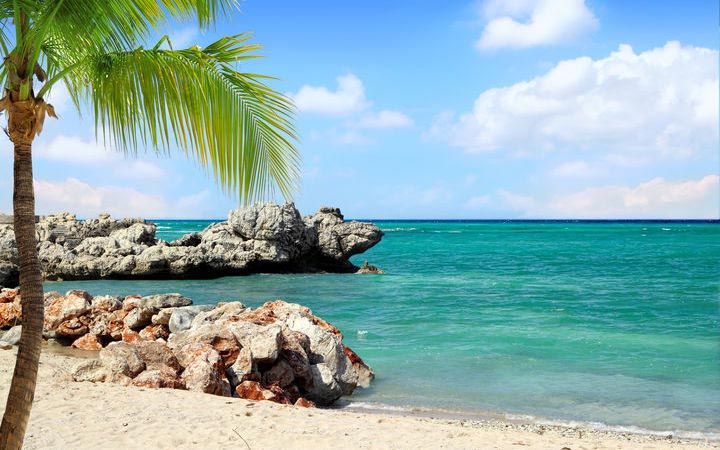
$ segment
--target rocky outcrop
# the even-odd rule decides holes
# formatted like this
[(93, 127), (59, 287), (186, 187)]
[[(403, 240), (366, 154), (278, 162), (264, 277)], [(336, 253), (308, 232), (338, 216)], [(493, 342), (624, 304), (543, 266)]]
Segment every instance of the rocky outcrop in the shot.
[[(331, 404), (342, 396), (351, 394), (358, 386), (367, 387), (375, 375), (359, 356), (343, 344), (343, 336), (337, 328), (313, 314), (307, 307), (278, 300), (253, 309), (239, 302), (220, 303), (216, 305), (193, 305), (191, 300), (179, 294), (117, 297), (109, 296), (92, 296), (85, 291), (73, 290), (63, 295), (53, 291), (45, 294), (46, 311), (43, 334), (73, 347), (85, 350), (99, 350), (98, 358), (81, 362), (73, 371), (75, 381), (110, 382), (147, 387), (185, 389), (225, 396), (232, 396), (306, 406)], [(0, 339), (0, 349), (18, 342), (21, 318), (17, 317), (12, 323), (6, 323), (0, 328), (9, 328)], [(3, 289), (0, 293), (0, 305), (12, 305), (21, 303), (17, 289)]]
[[(37, 225), (38, 248), (44, 277), (49, 280), (77, 280), (111, 278), (207, 278), (263, 272), (353, 272), (359, 269), (348, 261), (351, 256), (365, 251), (379, 242), (383, 234), (377, 226), (368, 223), (346, 222), (338, 208), (323, 207), (315, 214), (303, 218), (292, 203), (281, 205), (266, 202), (230, 211), (227, 221), (213, 224), (200, 233), (192, 233), (170, 243), (155, 238), (155, 224), (139, 219), (114, 220), (108, 215), (102, 215), (95, 219), (79, 221), (72, 214), (64, 213), (44, 217)], [(0, 224), (0, 286), (15, 287), (18, 279), (17, 252), (12, 225)]]

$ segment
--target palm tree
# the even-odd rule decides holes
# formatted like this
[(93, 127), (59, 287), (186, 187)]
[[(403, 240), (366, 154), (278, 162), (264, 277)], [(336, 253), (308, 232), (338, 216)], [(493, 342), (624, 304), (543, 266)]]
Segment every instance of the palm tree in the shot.
[(152, 48), (142, 47), (165, 21), (195, 18), (204, 30), (220, 16), (236, 9), (236, 0), (0, 0), (0, 45), (5, 56), (0, 78), (5, 80), (4, 96), (0, 101), (0, 111), (6, 110), (8, 118), (7, 134), (14, 145), (14, 229), (19, 252), (23, 326), (20, 346), (0, 432), (0, 449), (19, 449), (22, 444), (35, 390), (43, 324), (43, 291), (35, 237), (32, 162), (32, 141), (41, 130), (46, 115), (55, 117), (54, 108), (42, 99), (61, 81), (80, 112), (82, 105), (94, 113), (96, 132), (107, 145), (131, 155), (139, 148), (151, 148), (158, 153), (168, 153), (177, 146), (211, 172), (225, 191), (247, 201), (280, 191), (286, 197), (297, 188), (299, 157), (293, 125), (293, 103), (264, 83), (269, 77), (237, 71), (239, 64), (255, 56), (259, 45), (248, 44), (249, 34), (226, 37), (203, 48), (174, 49), (166, 36)]

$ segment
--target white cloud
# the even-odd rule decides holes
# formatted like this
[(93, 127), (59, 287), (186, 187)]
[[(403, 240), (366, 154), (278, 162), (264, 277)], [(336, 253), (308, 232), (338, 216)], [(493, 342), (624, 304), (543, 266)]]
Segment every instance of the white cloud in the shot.
[(519, 217), (541, 219), (720, 219), (720, 175), (710, 174), (697, 179), (675, 180), (671, 181), (660, 177), (634, 185), (605, 185), (589, 187), (573, 193), (552, 195), (540, 193), (529, 195), (502, 189), (498, 189), (488, 194), (470, 196), (461, 206), (470, 211), (502, 216), (509, 211)]
[(589, 188), (579, 192), (554, 198), (548, 206), (548, 210), (553, 217), (590, 218), (664, 218), (671, 219), (694, 218), (718, 218), (720, 213), (718, 209), (720, 201), (718, 175), (708, 175), (698, 180), (668, 181), (662, 178), (656, 178), (635, 186), (605, 186)]
[(363, 128), (399, 128), (412, 126), (414, 124), (413, 120), (404, 114), (398, 111), (387, 110), (383, 110), (377, 113), (370, 113), (361, 118), (358, 124), (358, 127)]
[(477, 196), (474, 196), (467, 200), (463, 205), (464, 208), (471, 209), (477, 209), (483, 207), (487, 205), (492, 201), (492, 197), (489, 195), (481, 195)]
[(560, 44), (569, 44), (573, 39), (598, 28), (598, 21), (585, 4), (584, 0), (490, 0), (485, 3), (483, 10), (484, 15), (488, 22), (476, 44), (477, 48), (484, 50), (504, 48), (525, 48), (543, 45)]
[(559, 164), (549, 172), (551, 176), (563, 178), (586, 178), (596, 175), (601, 172), (596, 168), (592, 167), (586, 161), (570, 161)]
[(49, 144), (38, 144), (33, 147), (34, 156), (41, 159), (84, 165), (104, 165), (107, 171), (121, 178), (158, 180), (166, 177), (166, 172), (157, 165), (147, 161), (129, 158), (125, 158), (122, 154), (106, 147), (93, 140), (86, 140), (76, 136), (57, 135)]
[(92, 186), (75, 178), (68, 178), (64, 181), (59, 182), (40, 180), (35, 180), (34, 184), (35, 188), (37, 205), (36, 209), (39, 214), (48, 214), (63, 211), (69, 211), (81, 217), (94, 217), (101, 213), (108, 213), (117, 218), (124, 217), (139, 217), (148, 218), (167, 217), (168, 208), (163, 198), (157, 195), (148, 195), (131, 188), (116, 186)]
[(557, 149), (571, 150), (600, 149), (609, 154), (609, 158), (633, 160), (664, 156), (683, 157), (703, 151), (716, 154), (718, 146), (718, 52), (711, 49), (681, 46), (678, 42), (668, 42), (665, 46), (637, 54), (630, 46), (624, 45), (604, 59), (593, 60), (587, 57), (562, 61), (542, 76), (506, 87), (488, 89), (475, 100), (473, 111), (457, 118), (447, 114), (439, 116), (431, 130), (431, 135), (472, 152), (507, 150), (518, 154)]
[(49, 160), (83, 164), (108, 163), (117, 161), (119, 157), (117, 153), (92, 140), (85, 140), (77, 136), (72, 136), (58, 135), (49, 143), (45, 145), (41, 144), (34, 146), (33, 151), (36, 157)]
[(113, 168), (113, 173), (118, 176), (125, 178), (143, 180), (160, 180), (166, 177), (167, 173), (157, 165), (147, 161), (139, 160), (123, 160), (127, 167), (122, 166)]
[(329, 115), (342, 115), (363, 110), (369, 107), (370, 105), (366, 98), (362, 81), (358, 77), (351, 73), (346, 75), (337, 77), (337, 90), (331, 91), (324, 87), (317, 87), (305, 85), (296, 93), (292, 93), (288, 94), (294, 101), (299, 111)]
[[(46, 101), (52, 105), (57, 115), (62, 117), (68, 106), (74, 107), (70, 98), (70, 96), (64, 83), (60, 82), (53, 85), (49, 93), (46, 97)], [(49, 118), (45, 120), (53, 120), (55, 119)]]

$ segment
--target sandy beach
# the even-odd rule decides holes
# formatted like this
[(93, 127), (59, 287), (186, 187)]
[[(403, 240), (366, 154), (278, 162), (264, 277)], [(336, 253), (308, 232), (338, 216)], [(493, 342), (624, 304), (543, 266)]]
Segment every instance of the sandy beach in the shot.
[[(482, 421), (380, 413), (362, 413), (350, 410), (308, 409), (178, 390), (125, 387), (114, 384), (70, 382), (69, 369), (80, 360), (51, 350), (43, 352), (35, 401), (25, 442), (26, 449), (129, 449), (150, 448), (173, 449), (336, 449), (496, 449), (514, 448), (541, 449), (653, 449), (718, 448), (719, 443), (693, 440), (526, 424), (506, 423), (494, 420)], [(17, 348), (0, 351), (0, 393), (4, 406)]]

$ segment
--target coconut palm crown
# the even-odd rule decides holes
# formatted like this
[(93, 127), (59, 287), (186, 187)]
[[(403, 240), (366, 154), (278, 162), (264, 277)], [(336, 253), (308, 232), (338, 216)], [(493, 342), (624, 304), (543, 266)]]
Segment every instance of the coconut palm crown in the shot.
[(208, 29), (218, 17), (234, 10), (238, 6), (231, 0), (0, 0), (0, 47), (5, 57), (0, 72), (5, 91), (0, 95), (0, 110), (7, 113), (7, 133), (14, 146), (14, 226), (19, 255), (23, 326), (16, 366), (0, 431), (0, 449), (21, 448), (35, 388), (43, 322), (42, 280), (35, 239), (32, 164), (32, 142), (42, 129), (46, 116), (56, 117), (54, 109), (43, 98), (62, 82), (78, 110), (92, 111), (98, 136), (108, 146), (131, 155), (146, 149), (167, 155), (178, 147), (204, 167), (227, 192), (247, 201), (279, 192), (287, 197), (297, 188), (299, 159), (293, 125), (293, 107), (291, 101), (265, 84), (270, 77), (239, 71), (240, 64), (257, 57), (258, 45), (249, 43), (250, 34), (229, 35), (203, 48), (174, 49), (166, 36), (154, 45), (146, 45), (166, 21), (196, 19), (201, 29)]

